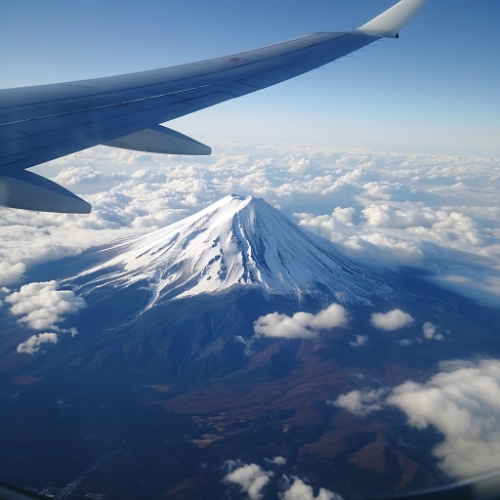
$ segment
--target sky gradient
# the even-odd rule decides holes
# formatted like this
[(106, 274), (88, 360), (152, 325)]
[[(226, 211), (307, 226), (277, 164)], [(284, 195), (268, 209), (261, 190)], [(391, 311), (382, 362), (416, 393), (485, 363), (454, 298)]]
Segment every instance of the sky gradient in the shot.
[[(498, 62), (500, 3), (496, 0), (429, 0), (428, 4), (404, 30), (401, 39), (384, 41), (321, 69), (264, 91), (170, 122), (173, 128), (202, 140), (217, 139), (298, 143), (423, 153), (489, 157), (500, 158), (500, 66)], [(246, 50), (312, 32), (349, 29), (362, 24), (393, 4), (393, 0), (316, 0), (312, 2), (233, 2), (222, 0), (208, 4), (197, 0), (181, 2), (150, 0), (126, 3), (110, 1), (5, 0), (1, 6), (0, 43), (9, 49), (0, 52), (0, 88), (52, 83), (125, 73), (179, 64)]]

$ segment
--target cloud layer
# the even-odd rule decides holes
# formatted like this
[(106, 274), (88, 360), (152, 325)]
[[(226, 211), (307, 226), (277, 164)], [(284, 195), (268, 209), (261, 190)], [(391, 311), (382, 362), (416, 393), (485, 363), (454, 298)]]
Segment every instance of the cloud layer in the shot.
[(182, 157), (154, 155), (102, 147), (90, 149), (49, 163), (37, 169), (85, 196), (94, 205), (94, 212), (87, 216), (33, 213), (0, 209), (0, 286), (15, 282), (34, 264), (77, 253), (86, 248), (126, 235), (164, 226), (187, 216), (230, 193), (261, 196), (290, 216), (294, 213), (299, 224), (333, 241), (342, 252), (366, 265), (394, 268), (410, 265), (430, 271), (437, 283), (487, 303), (500, 305), (500, 242), (498, 198), (500, 180), (498, 160), (464, 158), (291, 145), (261, 145), (210, 141), (215, 151), (213, 157), (187, 159)]

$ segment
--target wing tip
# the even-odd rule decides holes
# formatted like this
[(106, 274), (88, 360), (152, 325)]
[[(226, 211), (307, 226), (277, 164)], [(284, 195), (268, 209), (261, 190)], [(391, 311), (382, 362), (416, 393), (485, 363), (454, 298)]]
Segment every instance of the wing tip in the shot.
[(399, 32), (416, 14), (428, 0), (402, 0), (371, 20), (358, 28), (357, 30), (369, 35), (380, 37), (386, 37), (399, 38)]

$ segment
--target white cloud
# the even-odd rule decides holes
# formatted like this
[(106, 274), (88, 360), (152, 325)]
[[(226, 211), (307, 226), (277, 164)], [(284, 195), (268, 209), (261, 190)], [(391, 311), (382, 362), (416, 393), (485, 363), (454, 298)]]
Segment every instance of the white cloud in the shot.
[(429, 322), (425, 322), (423, 326), (423, 333), (425, 338), (428, 339), (432, 339), (434, 336), (436, 332), (436, 326)]
[(35, 282), (22, 286), (18, 292), (14, 292), (5, 298), (5, 302), (12, 304), (10, 311), (14, 316), (20, 316), (18, 322), (36, 330), (47, 329), (59, 330), (56, 324), (64, 320), (64, 315), (75, 313), (86, 306), (84, 299), (75, 295), (73, 291), (69, 290), (60, 290), (57, 281), (53, 280), (46, 282)]
[(299, 160), (295, 160), (295, 159), (291, 161), (289, 171), (295, 173), (300, 173), (304, 174), (310, 170), (310, 159), (304, 158), (300, 158)]
[[(263, 490), (275, 476), (274, 471), (266, 471), (257, 464), (245, 464), (240, 460), (229, 460), (225, 462), (224, 467), (228, 472), (224, 478), (224, 482), (235, 484), (240, 486), (243, 493), (247, 495), (250, 500), (260, 500), (263, 496)], [(341, 496), (324, 488), (320, 488), (317, 496), (314, 495), (314, 491), (312, 487), (296, 476), (290, 478), (284, 474), (279, 483), (282, 491), (279, 495), (280, 500), (342, 500)], [(280, 466), (286, 464), (286, 458), (278, 456), (272, 460), (265, 459), (266, 462)]]
[(372, 181), (364, 185), (365, 192), (363, 194), (372, 198), (376, 198), (383, 199), (387, 200), (391, 198), (390, 194), (388, 194), (387, 189), (391, 186), (387, 185), (383, 185), (382, 183)]
[(16, 282), (20, 280), (26, 270), (25, 264), (21, 263), (16, 263), (12, 264), (8, 262), (0, 262), (0, 285), (8, 285)]
[(315, 315), (309, 313), (301, 312), (296, 313), (291, 317), (284, 314), (280, 314), (276, 312), (258, 318), (254, 323), (254, 332), (258, 335), (291, 339), (295, 338), (310, 339), (316, 338), (321, 330), (330, 329), (336, 327), (346, 326), (348, 322), (348, 315), (346, 310), (341, 306), (337, 304), (333, 304)]
[(284, 465), (287, 463), (286, 458), (285, 458), (281, 456), (277, 456), (273, 459), (265, 459), (266, 462), (274, 464), (279, 466)]
[[(380, 205), (372, 204), (361, 211), (369, 226), (380, 227), (387, 227), (399, 229), (418, 228), (436, 228), (442, 225), (453, 227), (464, 215), (453, 212), (450, 214), (444, 211), (434, 211), (428, 207), (415, 205), (411, 203), (400, 204), (389, 204), (385, 203)], [(471, 220), (467, 218), (467, 225)], [(469, 224), (466, 228), (470, 229)]]
[(434, 449), (435, 456), (439, 459), (441, 469), (453, 477), (465, 479), (498, 470), (500, 462), (500, 360), (484, 360), (477, 363), (464, 363), (458, 362), (441, 366), (449, 369), (433, 376), (428, 382), (421, 384), (409, 381), (393, 389), (392, 393), (387, 399), (387, 403), (398, 407), (408, 415), (408, 424), (419, 429), (423, 429), (431, 425), (438, 429), (444, 436), (444, 441)]
[(349, 342), (350, 345), (354, 347), (360, 347), (366, 344), (370, 337), (361, 335), (356, 335), (356, 341), (352, 342)]
[(3, 302), (1, 299), (3, 299), (6, 295), (10, 294), (10, 289), (9, 289), (5, 287), (0, 287), (0, 308), (1, 307), (3, 306)]
[(70, 167), (60, 171), (54, 179), (54, 181), (63, 185), (71, 186), (81, 182), (100, 182), (103, 178), (103, 172), (95, 169), (90, 166), (85, 166), (83, 167)]
[(352, 222), (353, 217), (356, 212), (356, 211), (353, 207), (345, 208), (338, 207), (333, 210), (332, 216), (335, 220), (342, 224), (351, 224)]
[(247, 494), (250, 500), (260, 500), (263, 496), (262, 491), (267, 484), (274, 475), (273, 471), (264, 471), (259, 465), (255, 464), (242, 465), (241, 462), (228, 461), (226, 464), (229, 468), (239, 465), (236, 469), (226, 475), (224, 479), (227, 482), (239, 485), (243, 491)]
[(500, 463), (500, 360), (488, 359), (478, 361), (456, 360), (440, 363), (441, 371), (424, 383), (418, 383), (410, 380), (389, 390), (385, 388), (356, 390), (340, 396), (334, 401), (326, 401), (329, 405), (344, 409), (358, 416), (363, 417), (388, 406), (396, 406), (406, 414), (411, 427), (422, 429), (433, 426), (443, 435), (444, 440), (434, 448), (433, 453), (439, 461), (439, 467), (450, 476), (459, 479), (467, 479), (497, 471)]
[(245, 346), (244, 355), (247, 356), (251, 355), (254, 351), (253, 348), (255, 343), (258, 338), (255, 334), (251, 338), (247, 339), (241, 336), (234, 336), (234, 338), (235, 342), (243, 344)]
[(430, 322), (426, 322), (423, 326), (423, 334), (426, 339), (442, 340), (444, 338), (442, 334), (438, 333), (437, 332), (437, 328), (434, 324)]
[(405, 346), (409, 346), (413, 344), (413, 341), (409, 339), (402, 339), (398, 341), (397, 340), (398, 345)]
[(41, 334), (31, 336), (28, 340), (22, 343), (17, 346), (17, 352), (20, 353), (33, 354), (40, 349), (42, 344), (47, 343), (51, 343), (55, 344), (59, 341), (57, 333), (39, 333)]
[(398, 309), (395, 309), (385, 314), (379, 313), (373, 313), (371, 316), (371, 322), (374, 327), (380, 329), (388, 331), (393, 331), (404, 327), (414, 322), (414, 318), (410, 315)]
[(294, 318), (297, 314), (301, 315), (307, 313), (297, 313), (292, 317), (274, 312), (259, 318), (254, 322), (254, 330), (256, 334), (271, 337), (276, 337), (292, 339), (294, 338), (311, 339), (315, 338), (319, 335), (317, 331), (307, 329), (299, 320), (299, 318)]
[(294, 482), (288, 488), (281, 496), (281, 500), (342, 500), (342, 497), (336, 493), (320, 487), (319, 494), (315, 497), (313, 489), (310, 485), (305, 484), (302, 480), (297, 477), (293, 477)]
[(383, 400), (382, 399), (387, 392), (387, 390), (383, 388), (377, 389), (365, 389), (362, 391), (354, 390), (345, 395), (341, 395), (334, 401), (329, 400), (326, 404), (340, 408), (345, 409), (354, 414), (363, 417), (375, 411), (382, 409)]

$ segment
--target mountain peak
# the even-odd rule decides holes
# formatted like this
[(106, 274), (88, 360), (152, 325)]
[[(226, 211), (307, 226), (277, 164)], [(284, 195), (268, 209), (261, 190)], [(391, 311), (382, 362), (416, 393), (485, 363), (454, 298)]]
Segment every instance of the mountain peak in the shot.
[(153, 291), (152, 306), (161, 296), (182, 297), (224, 291), (236, 286), (251, 286), (269, 293), (316, 294), (320, 290), (336, 297), (339, 302), (366, 301), (368, 296), (387, 293), (390, 289), (380, 280), (338, 255), (334, 247), (330, 242), (299, 228), (261, 198), (231, 194), (191, 216), (151, 233), (117, 241), (99, 254), (112, 257), (77, 277), (89, 276), (90, 280), (87, 285), (99, 287), (109, 285), (120, 287), (146, 280)]
[(236, 213), (244, 209), (250, 205), (262, 204), (270, 207), (270, 205), (261, 198), (250, 195), (246, 197), (236, 194), (229, 194), (191, 217), (196, 217), (206, 212), (210, 213), (221, 209)]

